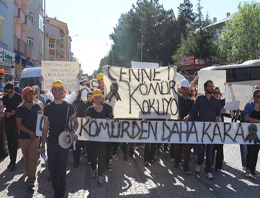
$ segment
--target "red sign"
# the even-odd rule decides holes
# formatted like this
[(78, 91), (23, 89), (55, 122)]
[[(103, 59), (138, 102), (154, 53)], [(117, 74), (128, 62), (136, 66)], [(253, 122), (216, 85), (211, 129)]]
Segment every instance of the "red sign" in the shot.
[(180, 65), (193, 65), (195, 61), (195, 57), (193, 56), (188, 56), (190, 57), (185, 57), (180, 59)]

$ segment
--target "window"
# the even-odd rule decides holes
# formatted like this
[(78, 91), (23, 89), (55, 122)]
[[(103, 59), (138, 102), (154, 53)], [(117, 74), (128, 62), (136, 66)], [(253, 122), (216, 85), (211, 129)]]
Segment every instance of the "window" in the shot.
[(226, 70), (227, 82), (232, 82), (243, 81), (250, 80), (250, 68), (233, 68), (235, 69), (230, 69)]
[(49, 60), (51, 61), (55, 61), (55, 56), (51, 55), (49, 55)]
[(260, 77), (260, 66), (256, 67), (251, 67), (251, 80), (259, 79)]
[(29, 11), (27, 14), (28, 18), (30, 18), (33, 24), (34, 20), (34, 16), (33, 13)]
[(32, 47), (33, 47), (33, 38), (28, 36), (27, 37), (27, 44)]
[(55, 42), (53, 41), (49, 41), (49, 48), (51, 49), (55, 49)]
[(39, 28), (43, 33), (43, 19), (41, 15), (39, 13)]

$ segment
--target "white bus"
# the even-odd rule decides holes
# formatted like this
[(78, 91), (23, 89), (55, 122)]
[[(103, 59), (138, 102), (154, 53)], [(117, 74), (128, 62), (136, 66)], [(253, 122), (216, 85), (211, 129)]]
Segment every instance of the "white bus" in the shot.
[(241, 64), (231, 65), (215, 66), (211, 66), (206, 68), (200, 69), (203, 70), (226, 70), (226, 77), (227, 83), (237, 84), (244, 85), (252, 85), (252, 86), (256, 85), (260, 86), (260, 59), (256, 59), (258, 60), (250, 60), (245, 62)]
[(20, 93), (26, 86), (30, 86), (30, 87), (34, 85), (38, 85), (41, 89), (41, 83), (39, 82), (39, 78), (41, 75), (41, 67), (36, 67), (34, 68), (26, 68), (22, 71), (20, 80), (19, 87)]

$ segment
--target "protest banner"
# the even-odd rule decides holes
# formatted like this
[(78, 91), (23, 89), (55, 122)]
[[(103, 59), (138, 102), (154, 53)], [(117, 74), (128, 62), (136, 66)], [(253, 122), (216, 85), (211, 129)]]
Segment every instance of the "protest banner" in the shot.
[(131, 68), (134, 69), (144, 69), (155, 68), (159, 68), (159, 64), (157, 63), (145, 62), (141, 62), (131, 61)]
[(245, 105), (249, 102), (252, 97), (253, 93), (252, 94), (253, 86), (249, 85), (240, 85), (236, 84), (228, 85), (227, 83), (226, 88), (226, 92), (225, 109), (228, 110), (238, 110), (236, 109), (244, 110)]
[(125, 142), (148, 143), (175, 143), (204, 144), (241, 144), (260, 143), (258, 138), (260, 129), (260, 124), (246, 123), (226, 123), (220, 122), (216, 123), (214, 122), (194, 122), (172, 121), (159, 121), (149, 120), (145, 121), (129, 120), (121, 120), (117, 121), (113, 120), (108, 121), (104, 119), (92, 119), (78, 118), (79, 126), (78, 130), (76, 132), (78, 136), (79, 140), (83, 140), (109, 142)]
[(90, 88), (92, 89), (96, 89), (98, 86), (97, 80), (95, 79), (91, 80), (90, 81)]
[(43, 114), (38, 114), (36, 128), (36, 136), (41, 137), (42, 136), (43, 122)]
[(226, 70), (202, 70), (198, 71), (199, 80), (198, 81), (198, 93), (205, 93), (204, 88), (204, 83), (208, 80), (212, 80), (214, 85), (215, 86), (219, 87), (221, 92), (223, 93), (225, 91), (225, 87), (224, 83), (226, 82)]
[(176, 82), (176, 67), (166, 67), (147, 69), (131, 69), (111, 66), (103, 67), (104, 75), (105, 92), (104, 101), (113, 108), (113, 113), (115, 118), (125, 118), (166, 119), (178, 119), (178, 98)]
[(74, 91), (79, 89), (79, 80), (77, 74), (78, 76), (79, 70), (79, 63), (75, 62), (55, 61), (42, 61), (42, 72), (43, 80), (42, 89), (45, 91), (49, 91), (52, 83), (55, 80), (61, 80), (63, 83), (65, 87), (66, 91)]

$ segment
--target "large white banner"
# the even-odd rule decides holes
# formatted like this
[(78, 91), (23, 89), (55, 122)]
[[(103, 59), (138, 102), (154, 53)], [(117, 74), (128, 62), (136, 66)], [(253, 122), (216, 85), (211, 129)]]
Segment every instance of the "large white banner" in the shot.
[(224, 84), (226, 81), (226, 70), (200, 70), (202, 71), (198, 71), (199, 80), (198, 81), (198, 93), (204, 93), (204, 83), (208, 80), (212, 80), (214, 85), (215, 86), (219, 87), (222, 94), (225, 90), (225, 86)]
[(92, 119), (78, 118), (79, 123), (79, 127), (76, 133), (78, 134), (79, 140), (100, 141), (105, 142), (122, 142), (167, 143), (186, 143), (197, 144), (201, 143), (208, 144), (237, 144), (260, 143), (258, 138), (260, 129), (260, 124), (244, 123), (225, 123), (221, 122), (217, 123), (211, 122), (187, 122), (187, 123), (179, 121), (141, 121), (133, 120), (107, 121), (103, 119)]
[(231, 85), (226, 85), (226, 93), (225, 108), (228, 110), (238, 110), (236, 109), (244, 110), (245, 105), (249, 102), (252, 97), (253, 93), (252, 94), (253, 86), (249, 85), (243, 85), (233, 84)]
[(63, 83), (65, 87), (66, 91), (72, 91), (79, 90), (79, 81), (78, 77), (79, 69), (79, 63), (75, 62), (55, 61), (42, 61), (42, 65), (43, 87), (42, 87), (44, 91), (49, 91), (54, 80), (61, 80)]
[[(220, 122), (216, 123), (212, 122), (188, 122), (186, 123), (182, 121), (153, 121), (149, 120), (145, 121), (131, 120), (118, 120), (92, 119), (78, 118), (79, 126), (76, 132), (79, 140), (88, 141), (115, 142), (124, 142), (147, 143), (185, 143), (198, 144), (202, 143), (207, 144), (247, 144), (260, 143), (259, 138), (260, 124), (244, 123), (226, 123)], [(43, 116), (39, 113), (36, 132), (36, 136), (42, 136)], [(72, 122), (70, 122), (70, 126), (72, 126)]]
[(125, 118), (166, 119), (178, 119), (178, 98), (176, 82), (176, 67), (166, 67), (146, 69), (131, 69), (111, 66), (103, 67), (105, 90), (105, 102), (112, 106), (115, 118)]

